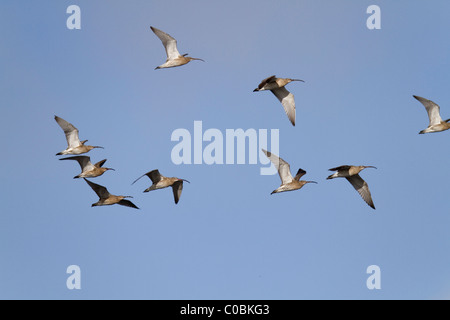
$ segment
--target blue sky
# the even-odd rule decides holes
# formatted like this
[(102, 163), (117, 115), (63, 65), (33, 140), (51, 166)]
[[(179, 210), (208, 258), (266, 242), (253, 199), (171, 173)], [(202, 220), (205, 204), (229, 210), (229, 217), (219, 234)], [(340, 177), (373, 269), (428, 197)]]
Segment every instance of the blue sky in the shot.
[[(0, 58), (2, 172), (0, 223), (0, 299), (450, 299), (450, 253), (448, 194), (448, 133), (417, 135), (429, 125), (424, 107), (411, 96), (420, 95), (441, 105), (442, 118), (450, 118), (448, 15), (449, 1), (331, 1), (165, 1), (21, 1), (5, 0), (0, 3), (0, 26), (3, 36)], [(307, 171), (306, 179), (320, 182), (295, 192), (269, 195), (280, 183), (278, 176), (260, 176), (260, 165), (175, 165), (171, 159), (171, 132), (182, 127), (193, 132), (194, 121), (202, 121), (204, 129), (280, 129), (280, 154), (295, 172), (301, 167)], [(115, 194), (131, 195), (141, 211), (119, 206), (90, 208), (98, 198), (84, 181), (71, 179), (80, 172), (77, 163), (59, 161), (55, 154), (67, 147), (62, 130), (53, 119), (56, 114), (78, 127), (81, 139), (105, 147), (88, 153), (95, 162), (107, 158), (106, 166), (117, 169), (93, 180)], [(292, 128), (276, 98), (269, 92), (252, 93), (261, 80), (271, 75), (304, 79), (306, 83), (292, 83), (287, 88), (296, 96), (297, 126)], [(326, 181), (329, 168), (345, 164), (377, 166), (360, 174), (369, 184), (377, 210), (369, 208), (345, 179)], [(138, 176), (153, 169), (189, 180), (177, 207), (173, 202), (171, 189), (142, 194), (150, 184), (149, 179), (130, 185)], [(167, 70), (153, 70), (166, 60), (161, 41), (150, 31), (150, 24), (176, 37), (180, 52), (206, 60)], [(71, 265), (80, 265), (82, 290), (69, 291), (66, 286), (66, 268)], [(81, 30), (66, 29), (66, 8), (74, 3), (81, 8)], [(367, 6), (380, 5), (382, 16), (382, 30), (367, 30)], [(381, 270), (381, 290), (368, 291), (366, 268), (377, 264)]]

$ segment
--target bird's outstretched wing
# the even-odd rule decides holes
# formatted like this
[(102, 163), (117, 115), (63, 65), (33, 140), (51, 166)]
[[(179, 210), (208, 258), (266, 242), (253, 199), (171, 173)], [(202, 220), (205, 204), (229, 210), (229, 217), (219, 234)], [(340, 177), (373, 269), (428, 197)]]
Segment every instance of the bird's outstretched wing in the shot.
[(151, 28), (151, 29), (158, 37), (162, 42), (165, 48), (168, 60), (172, 60), (177, 58), (181, 55), (180, 54), (177, 48), (177, 41), (173, 37), (166, 33), (156, 28), (152, 27)]
[(276, 96), (283, 106), (286, 113), (289, 119), (293, 126), (295, 126), (296, 116), (296, 111), (294, 95), (288, 91), (285, 87), (275, 89), (271, 90), (274, 95)]
[(432, 101), (418, 96), (414, 96), (415, 100), (416, 99), (424, 105), (428, 114), (430, 123), (430, 126), (436, 125), (441, 123), (442, 119), (440, 115), (440, 109), (439, 105), (438, 105)]
[(142, 177), (146, 176), (150, 178), (153, 184), (157, 184), (162, 178), (162, 176), (159, 171), (160, 170), (153, 170), (143, 175), (137, 179), (132, 183), (132, 185), (142, 178)]
[(178, 204), (179, 201), (182, 193), (183, 187), (183, 181), (176, 181), (172, 186), (174, 197), (175, 204)]
[(130, 207), (132, 208), (139, 209), (136, 205), (131, 202), (131, 201), (123, 199), (124, 200), (119, 201), (118, 204), (124, 206)]
[(107, 160), (108, 159), (103, 159), (105, 160), (102, 160), (95, 164), (94, 166), (99, 168), (103, 166)]
[(83, 172), (89, 171), (94, 169), (95, 168), (93, 164), (91, 163), (90, 158), (89, 156), (72, 156), (74, 157), (70, 157), (59, 159), (62, 160), (74, 160), (78, 162)]
[(106, 199), (110, 197), (110, 194), (106, 188), (100, 185), (94, 183), (86, 179), (84, 179), (95, 192), (101, 200), (102, 199)]
[(341, 166), (329, 169), (329, 171), (335, 171), (346, 170), (350, 169), (351, 166), (347, 165), (342, 165), (344, 166)]
[(81, 145), (81, 143), (79, 139), (79, 132), (77, 128), (72, 125), (72, 124), (61, 118), (57, 116), (54, 117), (56, 121), (63, 130), (65, 134), (69, 149), (70, 148), (75, 148)]
[(358, 192), (363, 199), (368, 205), (374, 209), (376, 209), (375, 208), (371, 195), (368, 185), (358, 174), (346, 178)]
[(293, 178), (290, 169), (290, 164), (285, 161), (281, 158), (274, 154), (263, 149), (262, 150), (265, 154), (267, 156), (277, 169), (281, 180), (283, 184), (287, 184), (293, 181)]
[(294, 178), (294, 180), (299, 181), (301, 178), (302, 177), (307, 173), (306, 171), (300, 168), (297, 173), (297, 174)]

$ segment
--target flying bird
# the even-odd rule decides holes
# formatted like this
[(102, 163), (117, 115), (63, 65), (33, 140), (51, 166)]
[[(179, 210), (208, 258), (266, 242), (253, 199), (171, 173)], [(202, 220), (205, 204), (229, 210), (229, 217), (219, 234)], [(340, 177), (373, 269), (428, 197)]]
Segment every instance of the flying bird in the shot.
[(331, 175), (326, 179), (332, 179), (342, 177), (347, 179), (351, 184), (358, 192), (363, 199), (371, 208), (375, 209), (375, 205), (374, 205), (368, 185), (360, 176), (359, 173), (363, 170), (367, 168), (372, 168), (376, 169), (376, 167), (370, 166), (354, 166), (344, 165), (345, 166), (336, 167), (328, 170), (337, 172)]
[(99, 201), (93, 204), (92, 203), (92, 207), (101, 206), (107, 206), (117, 204), (137, 209), (140, 209), (130, 201), (124, 199), (129, 198), (134, 198), (130, 196), (119, 196), (111, 195), (106, 188), (100, 185), (94, 183), (86, 179), (84, 179), (88, 184), (95, 192), (98, 196), (99, 197)]
[(287, 90), (285, 86), (291, 82), (295, 81), (299, 81), (304, 82), (303, 80), (286, 78), (278, 78), (274, 75), (263, 80), (259, 85), (254, 91), (255, 92), (269, 90), (276, 96), (283, 106), (286, 113), (289, 119), (293, 126), (295, 126), (296, 116), (296, 109), (295, 104), (294, 95)]
[(290, 169), (290, 165), (286, 161), (274, 154), (263, 149), (262, 150), (274, 165), (277, 169), (282, 183), (280, 187), (272, 192), (271, 194), (273, 194), (282, 192), (293, 191), (301, 189), (305, 184), (309, 183), (313, 183), (318, 184), (314, 181), (304, 181), (299, 179), (304, 176), (307, 172), (302, 169), (299, 169), (295, 177), (292, 176)]
[(438, 132), (444, 131), (450, 129), (450, 122), (449, 124), (450, 119), (443, 121), (440, 115), (440, 108), (437, 104), (430, 100), (414, 95), (413, 97), (423, 104), (425, 106), (430, 122), (428, 128), (419, 132), (419, 134)]
[(162, 42), (165, 48), (167, 56), (167, 59), (165, 63), (155, 68), (155, 70), (159, 69), (176, 67), (184, 65), (188, 63), (193, 60), (199, 60), (204, 62), (204, 60), (196, 58), (188, 57), (187, 58), (187, 54), (181, 55), (177, 48), (177, 41), (173, 37), (166, 33), (160, 30), (150, 26), (151, 29), (158, 37)]
[(65, 134), (68, 145), (67, 149), (56, 154), (57, 155), (77, 155), (86, 153), (95, 148), (102, 148), (104, 147), (84, 145), (89, 140), (79, 141), (79, 130), (70, 123), (63, 119), (57, 116), (54, 117), (56, 121), (63, 130)]
[(90, 157), (86, 156), (75, 156), (73, 157), (63, 158), (59, 160), (74, 160), (78, 162), (83, 172), (73, 178), (75, 179), (80, 178), (91, 178), (98, 177), (104, 174), (106, 171), (111, 170), (115, 171), (114, 169), (110, 168), (102, 167), (107, 160), (105, 159), (95, 164), (91, 164)]
[(159, 170), (154, 170), (143, 175), (133, 182), (132, 184), (136, 183), (139, 180), (143, 177), (146, 176), (150, 178), (153, 184), (143, 192), (148, 192), (156, 190), (163, 189), (168, 187), (172, 187), (175, 203), (176, 205), (179, 202), (183, 188), (183, 182), (191, 183), (185, 179), (181, 179), (174, 177), (168, 178), (160, 174)]

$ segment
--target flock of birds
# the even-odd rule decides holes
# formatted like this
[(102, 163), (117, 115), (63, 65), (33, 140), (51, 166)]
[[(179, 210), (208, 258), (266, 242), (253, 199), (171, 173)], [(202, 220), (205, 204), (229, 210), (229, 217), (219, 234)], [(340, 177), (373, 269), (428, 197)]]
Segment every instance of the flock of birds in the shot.
[[(137, 209), (139, 208), (127, 198), (134, 198), (130, 196), (118, 196), (110, 194), (108, 190), (103, 186), (94, 183), (86, 178), (95, 178), (101, 176), (107, 171), (115, 169), (103, 167), (107, 159), (102, 160), (93, 165), (89, 156), (79, 156), (94, 149), (103, 147), (84, 145), (88, 140), (80, 141), (78, 129), (70, 123), (60, 117), (55, 116), (56, 121), (65, 133), (68, 147), (55, 155), (77, 155), (72, 157), (62, 158), (59, 160), (73, 160), (78, 162), (82, 171), (79, 175), (75, 176), (74, 179), (83, 178), (99, 197), (99, 201), (93, 204), (92, 207), (99, 206), (104, 206), (117, 204)], [(132, 183), (133, 184), (146, 175), (151, 179), (152, 185), (143, 192), (147, 192), (172, 187), (175, 201), (178, 204), (183, 187), (183, 182), (190, 182), (183, 179), (166, 177), (160, 174), (158, 170), (154, 170), (145, 174)]]
[[(80, 141), (78, 130), (70, 123), (55, 115), (56, 121), (65, 133), (68, 147), (56, 155), (77, 155), (72, 157), (63, 158), (59, 160), (74, 160), (78, 162), (83, 172), (73, 178), (83, 178), (99, 197), (99, 201), (91, 206), (104, 206), (117, 204), (138, 209), (136, 205), (125, 199), (133, 197), (112, 195), (105, 187), (94, 183), (85, 178), (96, 178), (113, 169), (104, 167), (106, 159), (92, 165), (89, 156), (78, 156), (100, 147), (85, 145), (88, 140)], [(294, 96), (284, 86), (294, 81), (304, 82), (303, 80), (286, 78), (279, 78), (275, 76), (270, 76), (261, 82), (254, 92), (270, 90), (281, 103), (291, 124), (295, 127), (296, 111)], [(300, 168), (294, 178), (292, 175), (289, 163), (273, 153), (263, 149), (264, 154), (268, 157), (277, 169), (281, 180), (281, 186), (272, 192), (272, 194), (298, 190), (308, 183), (318, 183), (314, 181), (299, 180), (308, 172)], [(375, 206), (368, 185), (359, 175), (361, 171), (367, 168), (376, 168), (372, 166), (360, 166), (343, 165), (328, 170), (336, 172), (326, 179), (346, 178), (369, 206), (375, 210)], [(154, 69), (160, 69), (178, 67), (186, 64), (194, 60), (205, 61), (201, 59), (189, 57), (186, 54), (182, 55), (178, 52), (176, 39), (161, 30), (151, 27), (150, 28), (161, 41), (166, 51), (167, 61)], [(175, 203), (178, 204), (183, 188), (183, 183), (189, 181), (175, 177), (169, 178), (164, 176), (156, 169), (141, 176), (134, 183), (146, 176), (152, 181), (152, 185), (143, 192), (147, 192), (172, 187)], [(417, 96), (412, 96), (425, 106), (429, 119), (429, 127), (419, 132), (421, 134), (439, 132), (450, 129), (450, 119), (444, 121), (441, 117), (439, 105), (430, 100)]]

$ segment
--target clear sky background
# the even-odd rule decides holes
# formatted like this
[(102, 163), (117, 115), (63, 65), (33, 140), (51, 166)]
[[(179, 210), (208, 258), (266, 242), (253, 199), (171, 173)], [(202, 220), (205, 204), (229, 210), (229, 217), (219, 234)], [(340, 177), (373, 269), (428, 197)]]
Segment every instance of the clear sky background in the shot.
[[(0, 4), (0, 28), (2, 35), (0, 58), (1, 205), (0, 214), (0, 299), (450, 299), (450, 265), (449, 152), (450, 132), (417, 135), (429, 125), (424, 107), (411, 96), (420, 95), (441, 105), (442, 118), (450, 119), (449, 60), (450, 2), (444, 0), (422, 1), (333, 1), (177, 1), (25, 1), (3, 0)], [(195, 120), (203, 121), (203, 129), (280, 129), (280, 155), (291, 164), (294, 173), (301, 167), (307, 171), (306, 179), (320, 182), (295, 192), (269, 195), (280, 183), (278, 176), (260, 176), (260, 165), (176, 165), (171, 162), (172, 132), (181, 127), (192, 132)], [(71, 179), (81, 171), (76, 162), (62, 162), (54, 155), (67, 147), (63, 132), (53, 119), (56, 114), (78, 127), (81, 139), (105, 147), (88, 153), (95, 162), (107, 158), (106, 166), (117, 169), (91, 181), (106, 186), (112, 194), (132, 195), (140, 211), (120, 206), (90, 208), (99, 199), (84, 181)], [(280, 104), (270, 92), (252, 93), (261, 80), (271, 75), (303, 79), (307, 83), (292, 83), (287, 87), (297, 98), (297, 126), (292, 128)], [(377, 166), (378, 170), (368, 169), (360, 174), (369, 184), (377, 210), (369, 208), (345, 179), (326, 180), (329, 168), (345, 164)], [(180, 52), (204, 59), (175, 69), (153, 70), (166, 59), (161, 41), (149, 30), (151, 25), (167, 32), (177, 39)], [(165, 175), (188, 179), (179, 204), (175, 206), (171, 189), (142, 193), (151, 183), (146, 178), (131, 186), (137, 177), (155, 168)], [(66, 288), (66, 268), (71, 265), (80, 265), (82, 290), (72, 292)], [(367, 6), (380, 5), (382, 16), (382, 30), (367, 30)], [(366, 268), (372, 264), (381, 267), (381, 290), (368, 291)], [(66, 8), (73, 3), (81, 7), (81, 30), (68, 30)]]

